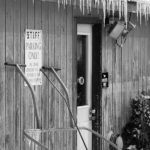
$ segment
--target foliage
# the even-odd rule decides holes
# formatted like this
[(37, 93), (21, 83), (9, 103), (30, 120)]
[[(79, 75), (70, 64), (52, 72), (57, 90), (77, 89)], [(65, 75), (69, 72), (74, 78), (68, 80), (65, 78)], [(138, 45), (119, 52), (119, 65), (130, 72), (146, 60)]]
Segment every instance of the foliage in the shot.
[(129, 148), (134, 147), (135, 150), (150, 150), (150, 97), (145, 96), (141, 95), (133, 99), (132, 98), (131, 105), (131, 116), (129, 121), (125, 126), (123, 129), (122, 135), (124, 143), (124, 149), (131, 149)]

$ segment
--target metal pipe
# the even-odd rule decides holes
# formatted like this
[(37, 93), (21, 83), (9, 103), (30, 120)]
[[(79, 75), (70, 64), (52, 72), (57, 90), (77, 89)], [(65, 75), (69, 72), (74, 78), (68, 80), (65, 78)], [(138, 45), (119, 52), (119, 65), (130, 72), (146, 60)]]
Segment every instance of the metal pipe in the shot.
[[(47, 67), (43, 66), (42, 69), (45, 69), (53, 71), (52, 72), (55, 76), (58, 81), (61, 85), (63, 89), (64, 90), (67, 97), (68, 104), (70, 105), (69, 102), (69, 96), (67, 88), (61, 79), (58, 75), (56, 71), (54, 70), (57, 68), (51, 67)], [(42, 70), (41, 69), (41, 71), (42, 71)]]
[(31, 85), (30, 84), (28, 80), (21, 69), (17, 63), (16, 66), (16, 67), (18, 71), (28, 86), (31, 92), (32, 97), (33, 101), (34, 111), (37, 123), (37, 128), (41, 128), (40, 120), (39, 119), (36, 105), (36, 101), (34, 92)]
[[(16, 66), (16, 64), (12, 63), (5, 62), (4, 65), (11, 66), (17, 67)], [(24, 64), (17, 64), (21, 67), (26, 67), (26, 65)]]
[(41, 128), (41, 126), (37, 111), (36, 102), (35, 95), (33, 91), (32, 86), (31, 87), (30, 83), (23, 72), (20, 67), (26, 67), (26, 65), (24, 64), (18, 64), (5, 62), (4, 65), (6, 65), (16, 67), (21, 76), (24, 80), (28, 86), (30, 90), (32, 96), (34, 109), (35, 116), (37, 123), (37, 128)]
[[(69, 97), (69, 96), (67, 88), (61, 79), (58, 75), (56, 71), (55, 72), (55, 68), (51, 67), (45, 67), (43, 66), (41, 70), (40, 68), (40, 70), (48, 80), (54, 87), (63, 98), (65, 99), (65, 97), (63, 95), (53, 83), (48, 77), (43, 70), (44, 69), (46, 69), (51, 70), (54, 75), (58, 81), (61, 85), (63, 89), (64, 90), (66, 95), (66, 99), (68, 103), (68, 104), (70, 108)], [(73, 127), (73, 124), (70, 125)]]
[(41, 69), (42, 70), (40, 70), (47, 79), (52, 85), (61, 96), (63, 99), (67, 100), (63, 94), (61, 94), (63, 93), (59, 91), (59, 90), (55, 85), (48, 77), (45, 72)]
[[(117, 150), (121, 150), (117, 147), (117, 145), (112, 142), (108, 140), (102, 135), (95, 131), (86, 127), (79, 127), (80, 130), (85, 130), (92, 133), (93, 134), (99, 138), (103, 140), (107, 143), (111, 145), (111, 146)], [(51, 129), (41, 130), (40, 129), (40, 133), (45, 133), (54, 132), (58, 132), (71, 131), (75, 131), (78, 129), (74, 128), (49, 128)], [(35, 131), (36, 133), (36, 130), (34, 129), (28, 129), (24, 131), (27, 132), (31, 132)]]
[(103, 136), (97, 132), (93, 130), (86, 127), (79, 127), (80, 130), (85, 130), (90, 132), (98, 137), (102, 139), (112, 146), (114, 148), (117, 150), (122, 150), (118, 148), (117, 145), (108, 140)]
[(52, 72), (55, 76), (56, 78), (63, 88), (66, 94), (67, 98), (68, 99), (64, 98), (64, 102), (65, 102), (67, 107), (72, 120), (80, 136), (86, 150), (88, 150), (88, 149), (82, 135), (79, 129), (76, 121), (74, 117), (70, 108), (69, 101), (69, 96), (68, 91), (66, 87), (62, 81), (53, 67), (51, 67)]

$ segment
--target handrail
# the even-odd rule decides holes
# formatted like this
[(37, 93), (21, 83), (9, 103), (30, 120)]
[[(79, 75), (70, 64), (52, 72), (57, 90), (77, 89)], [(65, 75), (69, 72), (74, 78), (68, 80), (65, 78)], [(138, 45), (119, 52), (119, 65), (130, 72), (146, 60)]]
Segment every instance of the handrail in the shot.
[(28, 86), (30, 90), (32, 96), (34, 109), (35, 116), (37, 123), (37, 128), (41, 128), (41, 126), (37, 111), (36, 102), (35, 96), (34, 92), (30, 83), (21, 69), (20, 66), (25, 67), (25, 65), (17, 64), (16, 64), (5, 62), (5, 65), (12, 66), (16, 67), (21, 76), (24, 80)]
[[(79, 129), (76, 121), (70, 108), (69, 100), (69, 96), (68, 91), (65, 85), (58, 75), (54, 68), (52, 67), (50, 67), (51, 70), (54, 75), (60, 84), (63, 88), (66, 94), (67, 98), (67, 100), (64, 96), (63, 98), (65, 103), (67, 107), (72, 120), (80, 136), (86, 150), (88, 150), (88, 149), (82, 135)], [(52, 83), (53, 86), (57, 89), (59, 88), (56, 88), (56, 87), (53, 83), (46, 75), (42, 69), (41, 70), (41, 71), (46, 77), (50, 83)]]
[[(118, 148), (117, 145), (107, 139), (102, 135), (95, 131), (86, 127), (79, 127), (80, 130), (85, 130), (92, 133), (93, 134), (99, 138), (103, 140), (117, 150), (122, 150)], [(74, 128), (49, 128), (51, 129), (44, 130), (40, 130), (41, 133), (45, 133), (48, 132), (49, 134), (49, 132), (64, 131), (75, 131), (78, 129)], [(29, 136), (26, 132), (30, 131), (34, 131), (32, 130), (37, 131), (33, 129), (27, 129), (29, 130), (25, 130), (24, 133), (27, 138), (34, 142), (38, 145), (42, 148), (46, 149), (47, 150), (48, 148), (44, 146), (37, 141), (36, 142), (35, 141), (32, 137)]]

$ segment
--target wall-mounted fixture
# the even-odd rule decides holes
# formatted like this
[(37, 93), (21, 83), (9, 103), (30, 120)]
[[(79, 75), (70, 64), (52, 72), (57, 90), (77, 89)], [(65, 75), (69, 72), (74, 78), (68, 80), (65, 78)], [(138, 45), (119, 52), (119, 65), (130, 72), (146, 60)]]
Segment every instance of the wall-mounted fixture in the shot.
[(116, 22), (110, 27), (110, 28), (108, 32), (110, 37), (116, 40), (119, 38), (119, 37), (123, 32), (125, 28), (125, 23), (120, 21)]
[[(108, 32), (109, 36), (113, 39), (115, 40), (117, 45), (122, 48), (124, 43), (125, 43), (127, 36), (129, 32), (136, 28), (136, 25), (134, 24), (130, 21), (126, 22), (128, 23), (126, 25), (124, 21), (117, 21), (113, 24), (112, 24)], [(120, 45), (118, 42), (119, 37), (123, 38), (122, 39)]]

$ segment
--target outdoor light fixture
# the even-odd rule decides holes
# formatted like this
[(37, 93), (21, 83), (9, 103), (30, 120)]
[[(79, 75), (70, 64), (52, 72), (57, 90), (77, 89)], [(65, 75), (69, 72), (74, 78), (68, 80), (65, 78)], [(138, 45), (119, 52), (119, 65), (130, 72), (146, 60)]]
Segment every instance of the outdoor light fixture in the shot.
[(120, 21), (116, 22), (110, 27), (109, 33), (108, 31), (110, 37), (116, 40), (119, 38), (119, 37), (123, 32), (125, 28), (125, 23)]
[[(134, 24), (130, 21), (129, 20), (126, 25), (125, 23), (126, 22), (118, 21), (116, 22), (112, 25), (111, 26), (108, 32), (109, 36), (116, 41), (116, 45), (120, 47), (121, 48), (123, 48), (124, 43), (126, 42), (127, 36), (129, 32), (136, 28), (136, 25)], [(118, 37), (123, 37), (120, 39), (122, 39), (120, 43), (119, 43), (118, 39), (120, 38)]]
[(136, 25), (134, 24), (130, 21), (128, 22), (127, 27), (125, 23), (126, 22), (117, 21), (119, 22), (115, 22), (110, 28), (108, 34), (109, 32), (109, 36), (115, 40), (116, 40), (121, 36), (126, 37), (127, 34), (132, 30), (136, 28)]

